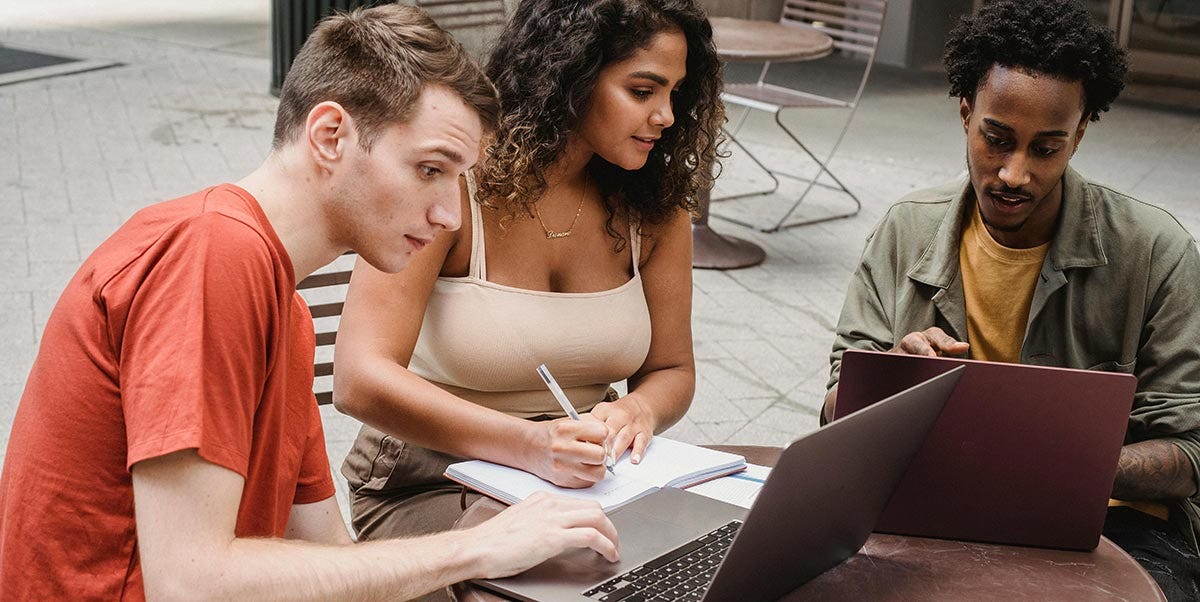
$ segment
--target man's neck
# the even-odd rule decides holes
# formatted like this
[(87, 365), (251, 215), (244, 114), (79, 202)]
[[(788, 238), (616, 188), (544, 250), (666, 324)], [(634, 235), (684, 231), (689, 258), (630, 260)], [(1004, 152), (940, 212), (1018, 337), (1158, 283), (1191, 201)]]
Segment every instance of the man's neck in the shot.
[(326, 213), (327, 202), (322, 193), (321, 175), (312, 170), (307, 162), (297, 159), (287, 148), (272, 152), (260, 167), (236, 183), (255, 197), (291, 259), (297, 283), (347, 250), (336, 241)]

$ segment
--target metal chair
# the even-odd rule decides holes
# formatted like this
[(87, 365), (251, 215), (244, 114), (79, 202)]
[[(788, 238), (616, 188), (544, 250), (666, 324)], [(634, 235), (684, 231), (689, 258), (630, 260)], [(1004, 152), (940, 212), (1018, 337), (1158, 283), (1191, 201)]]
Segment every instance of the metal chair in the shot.
[[(764, 227), (714, 213), (715, 217), (770, 233), (788, 228), (855, 216), (861, 208), (860, 200), (826, 167), (842, 142), (856, 111), (873, 66), (888, 0), (785, 0), (779, 25), (796, 30), (820, 32), (830, 37), (836, 52), (864, 57), (861, 79), (852, 97), (842, 98), (818, 94), (767, 82), (772, 63), (803, 59), (776, 58), (770, 55), (771, 48), (762, 48), (757, 57), (765, 63), (756, 82), (726, 84), (722, 98), (725, 103), (746, 107), (735, 127), (727, 133), (729, 139), (772, 179), (772, 186), (767, 189), (712, 199), (716, 201), (771, 194), (779, 188), (779, 177), (786, 177), (807, 183), (802, 192), (783, 216), (771, 226)], [(818, 165), (818, 172), (810, 178), (769, 168), (736, 137), (751, 109), (773, 112), (776, 125)], [(784, 110), (795, 108), (835, 108), (848, 109), (849, 113), (828, 154), (822, 159), (818, 158), (781, 119)], [(788, 223), (791, 216), (816, 185), (847, 195), (855, 207), (845, 212)], [(755, 53), (748, 53), (746, 47), (724, 48), (718, 38), (718, 53), (728, 60), (753, 60)], [(823, 174), (833, 181), (833, 185), (820, 181)]]
[(315, 339), (313, 391), (319, 405), (332, 404), (333, 351), (347, 288), (357, 256), (352, 253), (347, 253), (303, 280), (296, 287), (308, 305), (314, 323)]

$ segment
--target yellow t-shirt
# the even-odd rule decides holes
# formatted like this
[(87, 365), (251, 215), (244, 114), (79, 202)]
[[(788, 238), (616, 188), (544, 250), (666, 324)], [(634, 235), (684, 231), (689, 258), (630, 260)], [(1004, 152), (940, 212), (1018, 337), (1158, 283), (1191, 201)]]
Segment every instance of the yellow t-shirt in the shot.
[[(964, 229), (960, 247), (960, 268), (963, 279), (971, 359), (1018, 363), (1033, 295), (1049, 243), (1027, 249), (1010, 249), (995, 241), (987, 230), (976, 205)], [(1143, 501), (1133, 502), (1111, 499), (1109, 506), (1126, 506), (1165, 520), (1169, 518), (1169, 509), (1161, 503)]]
[(1050, 242), (1032, 248), (1016, 249), (1006, 247), (995, 241), (987, 230), (976, 205), (964, 229), (960, 245), (960, 263), (966, 307), (968, 338), (971, 359), (1015, 363), (1019, 360), (1034, 291)]

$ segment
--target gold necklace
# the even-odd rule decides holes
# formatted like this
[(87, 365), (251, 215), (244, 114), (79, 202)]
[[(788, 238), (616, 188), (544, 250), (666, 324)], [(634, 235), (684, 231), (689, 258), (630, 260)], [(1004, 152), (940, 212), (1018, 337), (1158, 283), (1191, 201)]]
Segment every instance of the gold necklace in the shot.
[(545, 224), (541, 216), (536, 203), (534, 205), (534, 212), (545, 234), (547, 239), (565, 238), (571, 236), (574, 228), (581, 214), (586, 196), (587, 185), (585, 184), (581, 192), (579, 204), (576, 213), (567, 230), (559, 232), (549, 229)]

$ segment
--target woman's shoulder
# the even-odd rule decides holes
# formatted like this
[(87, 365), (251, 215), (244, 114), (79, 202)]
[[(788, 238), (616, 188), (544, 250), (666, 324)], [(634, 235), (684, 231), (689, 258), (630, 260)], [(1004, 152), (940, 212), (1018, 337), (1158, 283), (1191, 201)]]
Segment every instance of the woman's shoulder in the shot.
[(456, 230), (444, 233), (450, 239), (448, 248), (439, 277), (461, 277), (469, 274), (472, 247), (473, 225), (472, 213), (474, 202), (466, 177), (460, 178), (461, 192), (460, 197), (461, 203), (460, 207), (461, 215), (460, 227)]
[(638, 266), (643, 266), (659, 253), (671, 254), (687, 252), (690, 248), (692, 215), (682, 208), (678, 208), (660, 221), (655, 222), (645, 221), (640, 222), (634, 231), (640, 238)]

